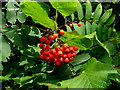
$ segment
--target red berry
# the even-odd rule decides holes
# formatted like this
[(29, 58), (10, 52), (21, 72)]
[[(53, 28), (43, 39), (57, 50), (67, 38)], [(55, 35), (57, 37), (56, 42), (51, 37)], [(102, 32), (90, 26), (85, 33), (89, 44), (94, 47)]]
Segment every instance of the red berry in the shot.
[(42, 48), (44, 47), (44, 44), (40, 43), (42, 44), (39, 44), (39, 47)]
[(58, 51), (60, 50), (60, 46), (56, 46), (55, 50)]
[(64, 51), (64, 47), (60, 47), (60, 49), (63, 53)]
[(57, 51), (59, 52), (56, 54), (61, 55), (64, 53), (62, 51)]
[(63, 59), (62, 56), (59, 60), (59, 62), (63, 62)]
[(71, 61), (75, 58), (72, 57), (68, 59), (70, 60)]
[(68, 58), (66, 58), (65, 57), (64, 62), (69, 63), (70, 62)]
[(54, 38), (58, 38), (58, 34), (54, 33), (53, 36)]
[(71, 45), (69, 48), (70, 51), (74, 51), (74, 49)]
[(73, 48), (76, 52), (78, 50), (78, 46), (74, 46)]
[(69, 24), (70, 27), (74, 26), (72, 25), (74, 24)]
[(65, 42), (62, 46), (65, 48), (69, 47), (68, 46), (67, 42), (66, 44)]
[(46, 37), (41, 37), (40, 40), (41, 42), (45, 42), (46, 41)]
[(64, 35), (64, 30), (60, 30), (59, 33), (60, 35)]
[(67, 48), (66, 47), (65, 52), (70, 52), (69, 48)]
[(72, 56), (75, 57), (77, 55), (76, 52), (72, 52)]
[(42, 53), (40, 56), (41, 59), (44, 59), (44, 55)]
[(48, 51), (44, 51), (43, 53), (44, 55), (48, 55), (50, 53)]
[(52, 49), (51, 48), (50, 53), (55, 54), (56, 54), (56, 50), (54, 49)]
[(68, 58), (71, 58), (72, 56), (72, 54), (71, 53), (67, 53)]
[(51, 36), (48, 36), (48, 38), (50, 41), (54, 40), (54, 36), (53, 35), (49, 35)]
[(46, 40), (46, 44), (50, 44), (51, 42), (52, 41)]
[(56, 62), (55, 64), (56, 66), (60, 66), (61, 64), (61, 62)]
[(50, 45), (46, 45), (46, 49), (50, 49)]
[(83, 25), (80, 23), (77, 24), (79, 27)]
[(40, 53), (43, 54), (44, 50), (41, 50)]
[(67, 58), (67, 54), (63, 54), (62, 56), (63, 58)]

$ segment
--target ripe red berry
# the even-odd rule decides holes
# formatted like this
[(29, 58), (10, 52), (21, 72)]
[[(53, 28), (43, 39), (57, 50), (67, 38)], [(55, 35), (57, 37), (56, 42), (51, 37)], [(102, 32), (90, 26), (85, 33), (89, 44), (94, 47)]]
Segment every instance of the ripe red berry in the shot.
[(63, 58), (67, 58), (67, 54), (63, 54), (62, 56)]
[(78, 50), (78, 46), (74, 46), (73, 48), (76, 52)]
[(48, 38), (50, 41), (54, 40), (54, 36), (53, 35), (49, 35), (51, 36), (48, 36)]
[(64, 30), (60, 30), (59, 33), (60, 35), (64, 35)]
[(59, 52), (56, 54), (61, 55), (64, 53), (62, 51), (57, 51)]
[(58, 51), (60, 50), (60, 46), (56, 46), (55, 50)]
[(69, 48), (70, 51), (74, 51), (74, 49), (71, 45)]
[(61, 64), (61, 62), (56, 62), (55, 64), (56, 66), (60, 66)]
[(77, 55), (76, 52), (72, 52), (72, 56), (75, 57)]
[(68, 59), (71, 61), (73, 61), (75, 59), (72, 57)]
[(80, 23), (77, 24), (79, 27), (83, 25)]
[(42, 50), (40, 52), (42, 55), (44, 51)]
[(66, 47), (65, 52), (70, 52), (69, 48), (67, 48)]
[(44, 59), (44, 55), (42, 53), (40, 56), (41, 59)]
[(59, 62), (63, 62), (63, 58), (61, 58), (63, 57), (59, 58)]
[(46, 44), (50, 44), (51, 42), (52, 41), (46, 40)]
[(50, 49), (50, 45), (46, 45), (46, 49)]
[(41, 42), (45, 42), (46, 41), (46, 37), (41, 37), (40, 40)]
[(58, 38), (58, 34), (54, 33), (53, 36), (54, 38)]
[(71, 58), (72, 56), (72, 54), (71, 53), (67, 53), (68, 58)]
[(67, 57), (66, 59), (65, 57), (64, 62), (69, 63), (69, 59)]
[(44, 44), (40, 43), (42, 44), (39, 44), (39, 47), (42, 48), (44, 47)]
[(74, 26), (72, 25), (74, 24), (69, 24), (70, 27)]
[(50, 53), (55, 54), (56, 54), (56, 50), (54, 49), (52, 49), (51, 48)]

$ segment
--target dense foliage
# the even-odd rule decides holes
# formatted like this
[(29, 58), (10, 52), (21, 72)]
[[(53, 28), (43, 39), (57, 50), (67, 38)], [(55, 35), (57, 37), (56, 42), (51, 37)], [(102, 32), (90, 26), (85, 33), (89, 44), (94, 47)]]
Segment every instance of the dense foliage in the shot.
[[(10, 0), (7, 2), (2, 2), (2, 10), (1, 14), (2, 18), (2, 23), (0, 26), (0, 38), (1, 42), (0, 47), (0, 54), (2, 54), (2, 57), (0, 57), (2, 64), (0, 64), (0, 69), (2, 72), (2, 76), (0, 76), (0, 79), (2, 83), (2, 89), (6, 89), (10, 88), (14, 90), (15, 89), (38, 89), (63, 88), (107, 88), (105, 89), (114, 88), (120, 88), (120, 45), (120, 31), (119, 27), (120, 23), (120, 2), (103, 2), (105, 3), (99, 2), (77, 2), (77, 0), (71, 0), (75, 2), (53, 2), (56, 0), (48, 0), (51, 2), (35, 2), (37, 1), (24, 0), (24, 2), (16, 2), (15, 0)], [(54, 64), (40, 58), (41, 52), (40, 54), (41, 49), (39, 47), (40, 42), (40, 37), (45, 36), (45, 37), (51, 34), (51, 32), (57, 32), (61, 30), (65, 30), (65, 35), (59, 35), (58, 39), (60, 42), (56, 44), (56, 41), (54, 41), (50, 44), (51, 48), (55, 48), (59, 44), (66, 43), (70, 46), (78, 46), (80, 50), (75, 51), (78, 55), (68, 64), (57, 66)], [(30, 1), (26, 3), (25, 1)], [(60, 1), (66, 1), (62, 0)]]

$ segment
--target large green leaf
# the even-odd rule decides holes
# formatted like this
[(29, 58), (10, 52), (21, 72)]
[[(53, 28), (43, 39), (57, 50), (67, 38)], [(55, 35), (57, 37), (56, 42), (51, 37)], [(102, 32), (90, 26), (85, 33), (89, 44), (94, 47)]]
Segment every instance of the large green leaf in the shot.
[(81, 3), (78, 3), (78, 7), (77, 11), (78, 15), (78, 19), (81, 20), (83, 19), (83, 11)]
[(80, 55), (78, 55), (76, 56), (73, 61), (71, 61), (72, 66), (73, 65), (77, 65), (82, 63), (90, 59), (91, 57), (88, 53), (84, 53)]
[(84, 36), (79, 35), (77, 32), (78, 31), (74, 31), (70, 32), (64, 32), (66, 33), (62, 36), (61, 37), (60, 39), (65, 42), (69, 44), (67, 45), (74, 46), (78, 46), (79, 48), (79, 50), (85, 50), (90, 47), (92, 46), (92, 41), (88, 38)]
[(48, 17), (48, 12), (49, 6), (46, 6), (48, 5), (42, 2), (39, 2), (39, 3), (35, 1), (30, 1), (32, 2), (23, 2), (23, 4), (21, 6), (22, 12), (26, 15), (32, 17), (32, 18), (34, 21), (35, 22), (40, 24), (48, 28), (55, 29), (57, 28), (57, 23), (53, 20)]
[(108, 25), (111, 25), (113, 23), (116, 17), (116, 14), (114, 14), (107, 20), (106, 25), (110, 26)]
[(87, 20), (86, 22), (86, 34), (90, 34), (91, 32), (91, 25)]
[(90, 2), (88, 1), (86, 5), (86, 10), (85, 19), (88, 20), (91, 18), (92, 12), (92, 7)]
[(69, 2), (69, 0), (49, 0), (53, 7), (61, 13), (62, 15), (67, 16), (68, 16), (75, 12), (77, 9), (78, 0), (72, 0), (72, 2)]
[(93, 21), (98, 21), (102, 13), (102, 7), (101, 3), (99, 4), (98, 4), (97, 8), (95, 10), (94, 14)]
[(82, 73), (78, 76), (72, 79), (62, 81), (61, 83), (60, 81), (61, 87), (68, 88), (106, 88), (109, 83), (107, 82), (108, 80), (107, 78), (110, 73), (117, 73), (116, 69), (115, 71), (111, 64), (104, 64), (98, 61), (94, 58), (93, 58), (81, 67), (83, 69)]
[(7, 11), (6, 16), (8, 22), (12, 24), (14, 24), (16, 21), (16, 11), (12, 10), (11, 11)]
[(20, 23), (24, 23), (26, 19), (26, 17), (22, 12), (18, 12), (17, 14), (17, 18)]
[(105, 23), (111, 15), (112, 13), (112, 9), (109, 9), (106, 11), (105, 12), (100, 19), (100, 23)]
[(0, 49), (0, 55), (2, 55), (0, 58), (0, 62), (7, 62), (7, 59), (10, 55), (11, 50), (10, 47), (9, 43), (6, 41), (2, 35), (0, 35), (0, 42), (1, 40)]

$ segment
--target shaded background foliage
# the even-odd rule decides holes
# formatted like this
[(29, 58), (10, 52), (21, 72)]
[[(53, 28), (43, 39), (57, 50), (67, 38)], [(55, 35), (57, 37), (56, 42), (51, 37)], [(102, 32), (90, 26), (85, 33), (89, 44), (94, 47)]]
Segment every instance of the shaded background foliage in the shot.
[[(2, 60), (2, 65), (0, 65), (0, 70), (2, 70), (2, 89), (8, 89), (6, 88), (17, 89), (41, 89), (55, 88), (63, 87), (68, 88), (107, 88), (105, 89), (119, 88), (120, 82), (120, 72), (120, 67), (113, 69), (113, 66), (119, 65), (120, 63), (119, 56), (120, 58), (120, 39), (119, 41), (120, 35), (120, 31), (119, 27), (120, 23), (120, 2), (103, 2), (101, 3), (103, 8), (103, 13), (109, 9), (113, 8), (112, 13), (112, 14), (116, 14), (115, 21), (108, 27), (110, 27), (114, 28), (109, 38), (105, 38), (105, 40), (99, 40), (102, 34), (98, 35), (97, 35), (93, 32), (82, 36), (78, 35), (80, 34), (79, 28), (76, 25), (74, 22), (75, 21), (79, 22), (78, 16), (78, 12), (75, 12), (73, 16), (73, 14), (65, 17), (59, 12), (58, 11), (57, 21), (58, 27), (60, 27), (66, 31), (65, 35), (63, 35), (60, 39), (72, 46), (75, 45), (80, 47), (80, 49), (77, 53), (77, 55), (74, 61), (72, 61), (70, 65), (65, 65), (58, 67), (57, 67), (50, 63), (43, 60), (39, 59), (39, 51), (40, 51), (39, 47), (37, 47), (39, 43), (40, 43), (39, 38), (44, 31), (42, 31), (47, 29), (48, 28), (40, 24), (34, 22), (34, 21), (29, 15), (25, 15), (26, 13), (21, 10), (21, 3), (19, 2), (12, 3), (8, 2), (2, 2), (2, 23), (1, 27), (2, 39), (1, 39), (3, 44), (2, 48), (6, 49), (1, 51), (5, 51), (3, 56), (1, 60)], [(49, 1), (45, 3), (50, 9), (51, 10), (48, 12), (49, 18), (55, 20), (56, 14), (56, 10)], [(83, 10), (84, 15), (86, 15), (86, 7), (87, 3), (85, 2), (81, 2), (81, 3)], [(97, 2), (92, 2), (91, 5), (92, 7), (92, 11), (96, 11), (95, 10), (99, 3)], [(85, 78), (85, 74), (88, 74), (88, 76), (91, 80), (90, 82), (92, 86), (87, 86), (88, 82), (86, 78)], [(17, 8), (19, 9), (15, 11), (11, 11), (7, 10), (11, 7), (13, 8)], [(70, 23), (73, 22), (73, 27), (69, 28), (66, 24)], [(77, 84), (79, 85), (77, 87), (75, 82), (75, 84), (72, 83), (77, 81), (78, 80)], [(96, 72), (91, 77), (91, 72)], [(102, 86), (95, 86), (96, 82), (98, 82), (97, 84)], [(79, 82), (83, 82), (86, 84), (84, 85), (83, 85)], [(97, 79), (95, 80), (92, 78), (96, 77)], [(86, 21), (85, 21), (81, 22), (84, 24), (84, 22), (86, 23)], [(112, 74), (108, 75), (111, 71)], [(94, 18), (90, 18), (91, 21)], [(100, 71), (102, 71), (102, 74), (99, 72)], [(85, 79), (83, 81), (83, 76)], [(102, 82), (106, 83), (104, 84), (100, 82)], [(70, 41), (74, 41), (73, 43)], [(77, 28), (79, 29), (75, 30)], [(74, 31), (72, 32), (69, 31)], [(97, 71), (98, 68), (98, 72)]]

